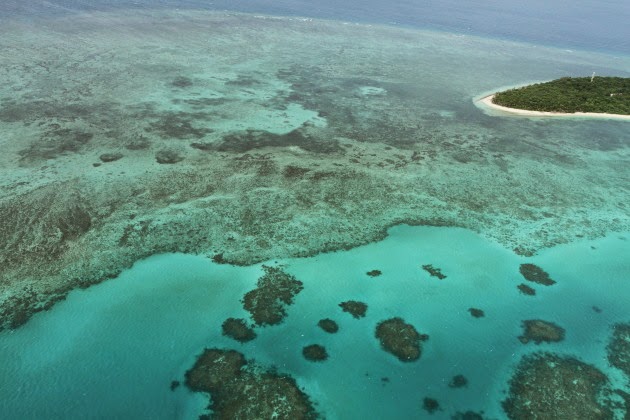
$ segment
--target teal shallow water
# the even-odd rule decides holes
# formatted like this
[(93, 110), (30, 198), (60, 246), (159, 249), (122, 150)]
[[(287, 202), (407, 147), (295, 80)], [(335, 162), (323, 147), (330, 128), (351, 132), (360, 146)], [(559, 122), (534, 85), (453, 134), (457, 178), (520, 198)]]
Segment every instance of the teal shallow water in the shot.
[[(385, 240), (347, 251), (319, 255), (315, 257), (277, 261), (305, 284), (283, 325), (258, 329), (258, 339), (243, 345), (221, 336), (221, 324), (226, 317), (247, 317), (238, 299), (253, 287), (262, 273), (260, 265), (245, 267), (218, 265), (205, 258), (178, 254), (159, 255), (139, 262), (118, 278), (85, 290), (75, 291), (50, 311), (37, 315), (21, 329), (0, 334), (0, 359), (12, 362), (0, 364), (0, 412), (3, 418), (196, 418), (206, 401), (181, 387), (174, 392), (168, 388), (172, 380), (180, 380), (204, 347), (234, 348), (264, 365), (273, 365), (295, 377), (328, 418), (417, 418), (427, 414), (420, 407), (425, 396), (436, 398), (444, 409), (432, 417), (444, 418), (463, 410), (485, 411), (489, 418), (504, 418), (500, 406), (512, 369), (522, 354), (543, 349), (576, 356), (621, 380), (607, 365), (605, 350), (612, 323), (630, 320), (626, 302), (630, 301), (630, 241), (617, 234), (593, 241), (583, 240), (549, 249), (532, 258), (521, 257), (469, 231), (455, 228), (396, 226)], [(429, 337), (419, 361), (403, 364), (379, 348), (373, 332), (377, 321), (399, 315)], [(539, 318), (556, 323), (567, 330), (566, 339), (560, 344), (523, 345), (518, 340), (521, 320)], [(537, 296), (522, 296), (515, 287), (524, 281), (517, 268), (526, 261), (542, 266), (558, 284), (548, 287), (536, 286)], [(331, 357), (323, 363), (311, 363), (302, 358), (301, 347), (315, 342), (325, 345)], [(365, 301), (369, 307), (366, 318), (354, 319), (336, 305), (350, 299)], [(335, 335), (326, 334), (316, 326), (318, 320), (327, 317), (337, 320), (341, 330)], [(455, 374), (464, 374), (469, 380), (468, 388), (452, 389), (447, 384)], [(448, 278), (440, 281), (421, 269), (423, 263), (439, 267)], [(485, 311), (485, 318), (474, 319), (467, 311), (471, 306)], [(384, 273), (375, 279), (365, 274), (375, 268)]]

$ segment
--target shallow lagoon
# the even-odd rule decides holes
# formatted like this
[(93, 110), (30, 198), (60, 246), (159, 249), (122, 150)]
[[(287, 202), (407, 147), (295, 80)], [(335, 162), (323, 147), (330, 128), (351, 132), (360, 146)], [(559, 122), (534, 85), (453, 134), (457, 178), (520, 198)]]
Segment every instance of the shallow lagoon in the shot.
[[(386, 240), (346, 251), (324, 254), (309, 258), (272, 261), (305, 283), (283, 325), (256, 329), (260, 337), (244, 346), (220, 335), (224, 318), (248, 316), (238, 301), (262, 273), (260, 265), (245, 267), (219, 265), (204, 257), (178, 254), (158, 255), (138, 263), (118, 278), (85, 290), (75, 291), (49, 312), (37, 315), (23, 328), (0, 334), (0, 354), (3, 360), (0, 377), (4, 397), (0, 408), (6, 418), (149, 418), (194, 418), (206, 403), (183, 387), (170, 391), (171, 380), (180, 380), (204, 347), (234, 348), (264, 365), (274, 365), (293, 376), (328, 418), (406, 418), (422, 416), (421, 403), (425, 395), (438, 399), (444, 411), (436, 413), (436, 418), (470, 410), (483, 411), (491, 418), (502, 418), (500, 406), (511, 370), (522, 354), (541, 349), (573, 355), (620, 379), (604, 358), (611, 323), (627, 321), (628, 283), (630, 240), (618, 234), (592, 241), (584, 240), (545, 251), (533, 258), (523, 258), (469, 231), (455, 228), (397, 226), (390, 229)], [(399, 315), (430, 336), (418, 362), (402, 363), (381, 349), (373, 335), (377, 321)], [(556, 344), (520, 344), (521, 320), (539, 318), (551, 321), (567, 329), (566, 340)], [(521, 295), (516, 286), (524, 281), (517, 268), (526, 261), (542, 266), (558, 284), (548, 287), (536, 286), (537, 296)], [(303, 346), (316, 342), (326, 346), (331, 357), (323, 363), (308, 363), (300, 354)], [(365, 301), (369, 306), (366, 318), (356, 319), (338, 309), (338, 302), (350, 299)], [(341, 325), (338, 334), (328, 335), (316, 326), (318, 320), (329, 316)], [(451, 389), (447, 385), (456, 374), (463, 374), (469, 381), (467, 388)], [(440, 268), (447, 277), (439, 281), (420, 267), (426, 263)], [(467, 311), (471, 307), (483, 309), (486, 317), (474, 318)], [(375, 268), (383, 275), (372, 278), (365, 273)]]

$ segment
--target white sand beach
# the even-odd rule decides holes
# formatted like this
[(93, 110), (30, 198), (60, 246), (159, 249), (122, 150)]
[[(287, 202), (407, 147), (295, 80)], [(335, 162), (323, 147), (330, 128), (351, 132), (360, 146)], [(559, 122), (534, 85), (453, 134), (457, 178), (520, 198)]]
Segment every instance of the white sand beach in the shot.
[(630, 120), (630, 115), (599, 113), (580, 113), (582, 112), (572, 113), (548, 112), (526, 110), (511, 108), (495, 104), (492, 102), (495, 95), (494, 94), (483, 97), (475, 102), (479, 104), (488, 109), (499, 111), (503, 114), (507, 114), (516, 116), (531, 117), (573, 117), (596, 118)]

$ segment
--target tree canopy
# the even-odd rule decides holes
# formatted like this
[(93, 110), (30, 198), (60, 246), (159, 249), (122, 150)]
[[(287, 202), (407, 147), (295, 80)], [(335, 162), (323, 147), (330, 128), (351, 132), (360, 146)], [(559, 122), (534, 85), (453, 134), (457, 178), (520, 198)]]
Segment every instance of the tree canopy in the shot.
[(577, 78), (565, 77), (553, 81), (535, 84), (498, 93), (493, 97), (493, 103), (511, 108), (538, 111), (570, 113), (581, 112), (604, 113), (630, 115), (630, 78), (612, 77), (585, 77)]

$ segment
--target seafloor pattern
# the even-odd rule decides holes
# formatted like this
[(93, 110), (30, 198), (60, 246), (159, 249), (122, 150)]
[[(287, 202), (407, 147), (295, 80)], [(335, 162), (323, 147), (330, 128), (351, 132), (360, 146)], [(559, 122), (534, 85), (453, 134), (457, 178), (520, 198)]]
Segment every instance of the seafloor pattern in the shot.
[[(0, 329), (23, 329), (2, 333), (0, 351), (16, 362), (3, 367), (6, 377), (23, 375), (24, 383), (37, 384), (47, 365), (65, 368), (62, 378), (69, 378), (88, 352), (112, 344), (112, 361), (91, 361), (108, 373), (144, 357), (153, 375), (144, 385), (148, 396), (169, 387), (154, 377), (168, 377), (176, 393), (181, 382), (213, 394), (212, 406), (228, 419), (231, 413), (273, 412), (273, 401), (297, 401), (299, 414), (365, 415), (395, 405), (401, 417), (409, 414), (482, 418), (480, 409), (493, 404), (512, 418), (531, 418), (552, 408), (571, 416), (582, 408), (596, 419), (628, 412), (627, 316), (615, 300), (628, 294), (620, 279), (629, 271), (620, 251), (630, 228), (628, 122), (496, 118), (484, 114), (472, 104), (472, 98), (502, 86), (577, 73), (627, 72), (629, 59), (448, 34), (310, 20), (195, 12), (144, 12), (128, 16), (101, 14), (4, 22), (0, 29), (0, 148), (0, 238)], [(187, 260), (180, 279), (166, 279), (147, 265), (143, 285), (124, 283), (124, 271), (143, 258), (172, 251), (204, 256)], [(120, 279), (86, 291), (87, 310), (71, 296), (45, 328), (42, 319), (26, 324), (35, 312), (49, 309), (72, 291), (121, 275)], [(87, 385), (86, 390), (106, 389), (100, 413), (128, 415), (133, 408), (112, 390), (108, 377)], [(252, 386), (263, 399), (266, 389), (277, 390), (264, 406), (238, 405), (238, 396)], [(368, 252), (355, 247), (386, 238), (389, 227), (402, 224), (443, 227), (442, 235), (429, 228), (394, 227), (395, 238)], [(19, 413), (31, 389), (11, 388), (5, 403)], [(94, 403), (85, 392), (73, 407), (42, 404), (61, 416)], [(374, 407), (364, 406), (356, 395), (341, 402), (330, 395), (363, 387)], [(449, 397), (474, 388), (494, 402)], [(149, 342), (135, 360), (127, 351)], [(227, 354), (234, 359), (226, 372), (221, 364)], [(221, 384), (202, 375), (227, 375)], [(83, 337), (85, 325), (102, 328)], [(144, 334), (173, 334), (155, 340)], [(549, 403), (554, 389), (561, 404)], [(154, 321), (154, 329), (142, 324), (144, 318)], [(216, 276), (210, 288), (203, 276)], [(196, 362), (190, 358), (208, 348)]]
[(3, 176), (0, 181), (0, 265), (2, 326), (15, 327), (68, 292), (114, 276), (140, 258), (157, 253), (176, 251), (208, 254), (228, 263), (248, 264), (280, 256), (305, 256), (328, 250), (344, 249), (382, 238), (386, 227), (399, 223), (468, 227), (524, 255), (581, 237), (600, 237), (608, 232), (628, 230), (628, 129), (623, 122), (515, 120), (487, 117), (470, 104), (472, 96), (501, 85), (568, 72), (577, 73), (599, 66), (625, 67), (623, 60), (444, 34), (303, 20), (200, 13), (125, 16), (100, 15), (2, 23), (0, 42), (3, 54), (0, 70), (0, 118)]

